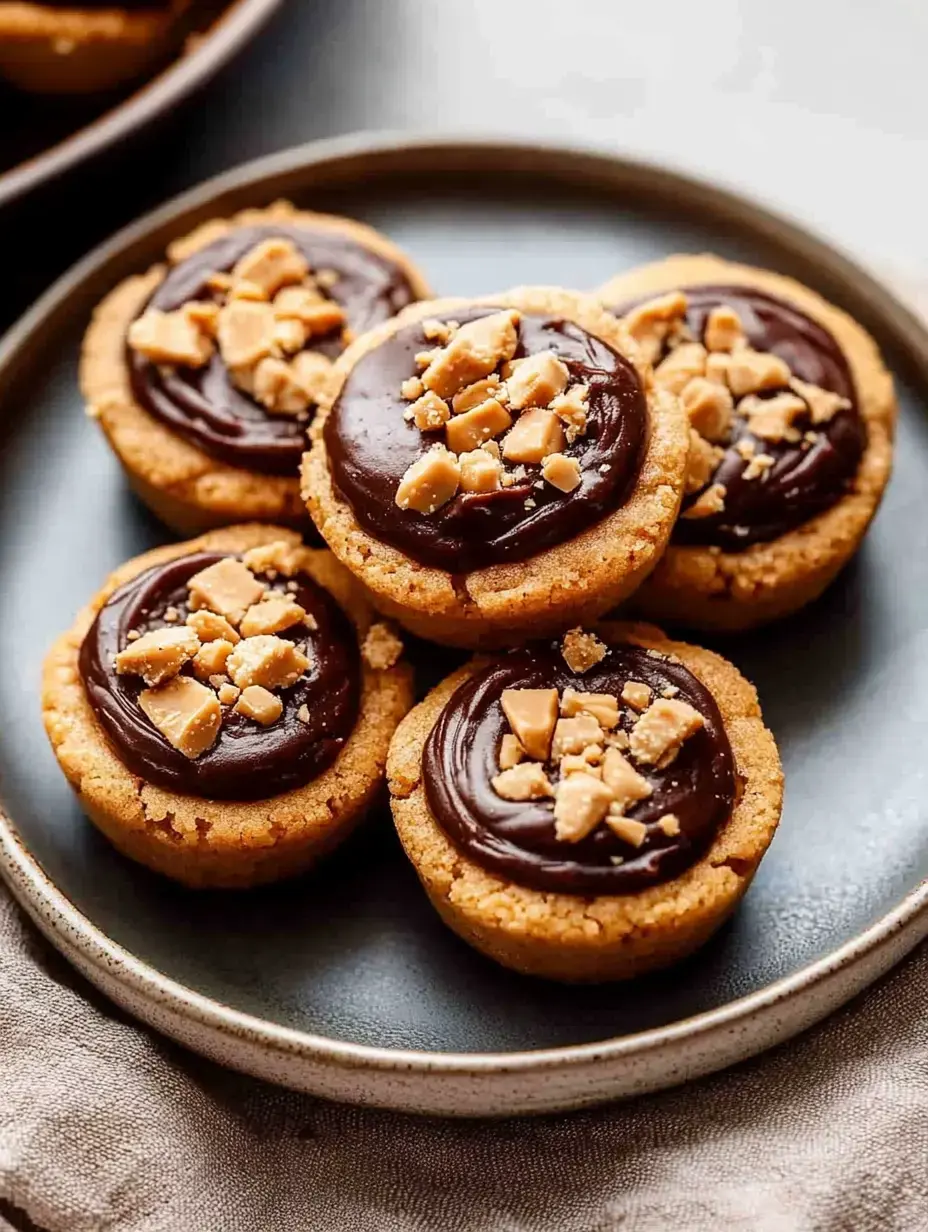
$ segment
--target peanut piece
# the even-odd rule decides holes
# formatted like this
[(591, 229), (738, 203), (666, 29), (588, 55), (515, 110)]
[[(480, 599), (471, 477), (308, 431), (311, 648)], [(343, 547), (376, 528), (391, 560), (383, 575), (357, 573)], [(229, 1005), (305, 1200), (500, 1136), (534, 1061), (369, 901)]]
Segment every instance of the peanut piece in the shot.
[(560, 453), (553, 453), (544, 458), (542, 464), (542, 477), (563, 493), (568, 493), (575, 490), (581, 484), (580, 468), (576, 459)]
[(575, 773), (561, 780), (557, 788), (554, 807), (555, 835), (558, 840), (568, 842), (578, 842), (588, 836), (605, 817), (612, 799), (612, 793), (606, 785), (593, 775), (581, 773)]
[(619, 717), (618, 701), (613, 695), (606, 693), (581, 692), (569, 687), (563, 693), (560, 710), (563, 717), (573, 717), (583, 713), (590, 715), (605, 729), (610, 730), (618, 725)]
[(570, 754), (578, 754), (591, 745), (598, 745), (604, 740), (604, 732), (598, 721), (590, 714), (582, 713), (574, 717), (558, 719), (555, 726), (551, 754), (554, 759)]
[(650, 703), (652, 696), (652, 690), (646, 683), (635, 681), (627, 681), (623, 688), (621, 696), (623, 701), (630, 706), (639, 711), (645, 710)]
[(373, 670), (387, 670), (397, 663), (403, 653), (403, 643), (390, 627), (382, 622), (375, 622), (368, 631), (361, 646), (361, 657)]
[(653, 702), (636, 723), (630, 735), (630, 751), (635, 760), (642, 765), (668, 764), (676, 755), (685, 740), (704, 726), (705, 721), (701, 713), (688, 703), (675, 699), (660, 698)]
[(705, 372), (706, 350), (700, 343), (684, 343), (676, 348), (655, 368), (654, 379), (656, 384), (678, 395), (692, 379), (703, 376)]
[(512, 768), (522, 762), (525, 756), (525, 751), (516, 736), (511, 733), (506, 733), (502, 738), (498, 758), (498, 763), (500, 770), (504, 771)]
[(140, 707), (145, 715), (170, 743), (187, 758), (193, 760), (211, 747), (219, 734), (222, 714), (218, 699), (211, 689), (188, 676), (176, 676), (165, 684), (141, 692), (138, 699)]
[(430, 515), (453, 498), (458, 490), (460, 478), (460, 468), (457, 458), (443, 446), (436, 446), (407, 469), (398, 487), (394, 502), (403, 510), (411, 509), (422, 514)]
[(461, 474), (460, 483), (463, 492), (488, 492), (498, 490), (501, 482), (502, 467), (498, 459), (481, 447), (479, 449), (462, 453), (459, 458)]
[(216, 640), (226, 640), (234, 645), (240, 640), (239, 633), (224, 617), (205, 609), (192, 612), (188, 615), (185, 624), (195, 632), (201, 643), (210, 642)]
[(747, 343), (741, 319), (735, 311), (726, 305), (721, 305), (712, 309), (708, 315), (704, 332), (704, 342), (707, 349), (713, 352), (731, 351)]
[(187, 582), (190, 607), (194, 610), (206, 608), (225, 617), (233, 624), (238, 624), (247, 609), (260, 598), (266, 589), (265, 585), (257, 580), (242, 562), (229, 557), (219, 561), (195, 574)]
[(569, 381), (569, 372), (565, 364), (558, 359), (553, 351), (547, 350), (526, 357), (507, 380), (510, 407), (519, 410), (532, 407), (547, 407), (553, 398), (563, 393)]
[(789, 385), (791, 374), (789, 367), (783, 360), (773, 354), (760, 352), (746, 348), (733, 354), (728, 361), (727, 368), (728, 384), (737, 398), (757, 391), (784, 387)]
[(305, 622), (306, 612), (303, 607), (290, 597), (277, 594), (271, 594), (248, 609), (240, 624), (240, 634), (246, 638), (263, 634), (275, 634)]
[(280, 718), (283, 710), (283, 704), (281, 699), (260, 685), (252, 685), (243, 689), (234, 707), (235, 711), (265, 726), (272, 724)]
[(540, 463), (545, 456), (562, 451), (565, 442), (563, 429), (557, 416), (548, 410), (538, 408), (524, 412), (504, 439), (502, 447), (503, 456), (508, 460), (518, 463)]
[(206, 643), (201, 647), (193, 658), (192, 663), (193, 671), (198, 678), (204, 681), (209, 681), (211, 676), (224, 674), (228, 657), (234, 648), (233, 643), (224, 639), (218, 639)]
[(513, 310), (504, 310), (477, 319), (462, 326), (448, 345), (436, 353), (422, 374), (423, 384), (443, 398), (449, 397), (476, 381), (487, 376), (501, 363), (512, 358), (518, 344), (517, 326), (520, 314)]
[(578, 627), (568, 631), (564, 636), (562, 643), (562, 655), (569, 668), (574, 672), (581, 675), (601, 661), (607, 653), (607, 648), (595, 634), (588, 633)]
[(681, 401), (688, 416), (691, 427), (709, 442), (718, 442), (727, 440), (731, 427), (733, 408), (733, 399), (729, 389), (704, 377), (695, 377), (685, 384), (680, 393)]
[(616, 747), (608, 747), (605, 751), (602, 768), (603, 782), (610, 788), (619, 811), (623, 811), (630, 806), (650, 796), (653, 790), (647, 779), (639, 773)]
[(309, 274), (309, 267), (305, 258), (292, 241), (282, 238), (272, 237), (262, 241), (243, 255), (232, 269), (232, 277), (236, 282), (244, 281), (259, 287), (267, 298), (271, 298), (283, 285), (299, 283)]
[(457, 415), (448, 422), (446, 432), (448, 447), (456, 454), (472, 451), (486, 441), (494, 438), (511, 426), (512, 418), (498, 400), (490, 399), (473, 409)]
[(553, 796), (553, 789), (539, 762), (525, 762), (503, 771), (491, 780), (493, 788), (502, 798), (515, 802), (523, 802), (534, 799)]
[(501, 706), (513, 732), (528, 756), (542, 762), (548, 758), (558, 713), (558, 690), (553, 689), (509, 689), (502, 691)]
[(285, 688), (293, 685), (310, 665), (310, 659), (291, 642), (273, 635), (258, 635), (243, 639), (234, 649), (226, 661), (226, 669), (233, 682), (240, 688), (244, 689), (251, 685), (260, 685), (268, 689)]
[(116, 655), (116, 670), (119, 675), (130, 674), (140, 676), (148, 686), (155, 686), (177, 675), (184, 664), (194, 657), (200, 648), (199, 638), (192, 629), (186, 627), (168, 628), (151, 631), (130, 642), (128, 646)]

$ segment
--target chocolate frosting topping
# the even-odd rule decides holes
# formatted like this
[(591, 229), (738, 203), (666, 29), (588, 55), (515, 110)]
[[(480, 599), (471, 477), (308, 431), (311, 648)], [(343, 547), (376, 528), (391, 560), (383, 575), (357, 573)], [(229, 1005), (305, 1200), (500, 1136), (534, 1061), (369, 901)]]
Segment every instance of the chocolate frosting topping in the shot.
[[(454, 844), (475, 863), (511, 881), (539, 890), (589, 895), (631, 893), (675, 877), (699, 858), (710, 845), (720, 825), (729, 817), (736, 796), (733, 755), (719, 711), (710, 693), (682, 663), (629, 644), (611, 647), (603, 661), (579, 677), (569, 669), (558, 651), (540, 645), (508, 654), (465, 681), (448, 702), (426, 741), (422, 769), (428, 802), (433, 815)], [(689, 738), (668, 768), (638, 767), (652, 785), (652, 795), (626, 811), (628, 816), (648, 825), (647, 837), (638, 849), (621, 840), (604, 824), (576, 844), (556, 839), (551, 799), (517, 803), (501, 798), (493, 788), (502, 736), (509, 730), (500, 702), (504, 689), (570, 688), (618, 695), (628, 680), (646, 682), (657, 696), (668, 685), (704, 716), (705, 726)], [(681, 833), (670, 837), (655, 823), (669, 812), (678, 818)], [(554, 784), (556, 772), (550, 764), (545, 769)]]
[[(268, 474), (296, 475), (305, 443), (305, 424), (290, 416), (268, 414), (262, 406), (234, 386), (218, 351), (202, 369), (161, 368), (127, 347), (127, 357), (134, 396), (153, 416), (212, 456), (233, 465)], [(206, 284), (211, 274), (229, 271), (244, 254), (266, 238), (281, 237), (291, 240), (305, 256), (312, 270), (332, 270), (339, 277), (325, 293), (345, 310), (349, 327), (358, 334), (388, 319), (417, 298), (402, 267), (342, 234), (282, 223), (237, 228), (173, 267), (145, 307), (174, 311), (190, 300), (214, 298)], [(313, 340), (308, 347), (334, 359), (343, 349), (340, 329), (329, 336)]]
[[(230, 709), (224, 716), (216, 744), (194, 761), (170, 745), (148, 720), (136, 700), (145, 686), (139, 677), (116, 674), (113, 658), (127, 645), (130, 630), (146, 631), (163, 626), (165, 609), (182, 606), (187, 600), (186, 580), (227, 554), (201, 551), (149, 569), (120, 587), (99, 612), (81, 647), (79, 663), (88, 701), (121, 760), (138, 777), (175, 792), (217, 799), (243, 800), (264, 799), (304, 785), (321, 773), (334, 761), (356, 724), (360, 695), (360, 661), (355, 629), (329, 593), (306, 575), (297, 575), (293, 598), (316, 620), (316, 629), (294, 628), (278, 636), (308, 643), (313, 664), (296, 684), (279, 692), (284, 713), (272, 726), (264, 727)], [(309, 709), (306, 723), (297, 716), (303, 706)]]
[[(697, 340), (701, 340), (710, 310), (724, 303), (738, 313), (751, 347), (777, 356), (789, 365), (794, 376), (847, 398), (852, 406), (816, 428), (816, 442), (775, 443), (752, 436), (743, 417), (736, 415), (732, 439), (710, 482), (726, 485), (725, 508), (721, 513), (698, 519), (679, 519), (672, 536), (675, 543), (714, 544), (732, 552), (777, 538), (834, 505), (848, 491), (860, 462), (866, 442), (866, 429), (859, 412), (854, 381), (845, 356), (830, 332), (792, 305), (754, 288), (734, 285), (707, 285), (682, 288), (688, 300), (687, 324)], [(776, 464), (760, 478), (746, 480), (742, 477), (748, 463), (735, 447), (743, 437), (755, 442), (758, 452), (773, 456)], [(644, 300), (612, 309), (622, 316)], [(796, 426), (803, 431), (811, 425), (800, 419)]]
[[(409, 324), (360, 360), (347, 378), (323, 431), (334, 482), (361, 525), (372, 535), (424, 565), (462, 574), (496, 563), (521, 560), (569, 539), (626, 501), (638, 471), (647, 432), (647, 404), (635, 369), (623, 356), (573, 322), (522, 313), (516, 359), (550, 349), (566, 365), (572, 380), (589, 386), (587, 432), (569, 449), (580, 465), (581, 485), (566, 495), (545, 482), (538, 487), (539, 467), (529, 467), (525, 481), (487, 493), (462, 492), (432, 515), (399, 509), (395, 502), (396, 489), (406, 470), (428, 450), (435, 438), (403, 419), (409, 404), (400, 396), (401, 383), (417, 372), (414, 355), (426, 348), (421, 323)], [(442, 318), (463, 324), (498, 311), (490, 306), (448, 313)]]

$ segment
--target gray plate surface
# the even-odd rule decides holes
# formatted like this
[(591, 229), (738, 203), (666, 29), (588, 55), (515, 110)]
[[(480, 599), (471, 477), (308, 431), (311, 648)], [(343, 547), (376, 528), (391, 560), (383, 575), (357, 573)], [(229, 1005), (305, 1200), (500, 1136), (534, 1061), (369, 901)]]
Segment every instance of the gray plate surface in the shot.
[[(0, 699), (2, 800), (26, 849), (87, 922), (138, 959), (193, 992), (267, 1023), (352, 1045), (443, 1053), (511, 1053), (589, 1044), (676, 1024), (767, 989), (848, 945), (914, 894), (928, 871), (924, 746), (928, 705), (928, 523), (923, 514), (928, 468), (924, 339), (900, 309), (898, 330), (872, 301), (870, 316), (897, 372), (902, 407), (897, 472), (862, 555), (822, 600), (783, 625), (718, 645), (755, 684), (784, 758), (788, 787), (782, 826), (741, 910), (714, 941), (680, 969), (628, 985), (570, 990), (504, 972), (451, 936), (432, 913), (382, 811), (318, 873), (282, 887), (236, 895), (187, 893), (118, 857), (83, 818), (46, 744), (37, 705), (40, 668), (45, 648), (117, 563), (169, 537), (130, 495), (99, 431), (83, 416), (75, 379), (78, 345), (89, 305), (120, 276), (159, 256), (165, 236), (185, 226), (160, 215), (83, 265), (64, 300), (53, 293), (4, 353), (0, 474)], [(227, 187), (227, 204), (262, 203), (285, 191), (303, 204), (362, 218), (387, 232), (417, 259), (439, 293), (474, 294), (525, 282), (591, 288), (617, 271), (673, 251), (703, 249), (792, 271), (859, 310), (867, 292), (838, 259), (815, 267), (788, 227), (780, 232), (745, 205), (739, 219), (707, 190), (690, 191), (641, 169), (612, 184), (562, 155), (484, 158), (493, 174), (473, 176), (476, 152), (431, 153), (424, 146), (414, 158), (357, 156), (296, 170), (297, 159), (270, 161), (254, 187)], [(453, 657), (422, 645), (417, 651), (424, 681), (438, 677)], [(185, 217), (209, 216), (213, 191), (196, 199)]]

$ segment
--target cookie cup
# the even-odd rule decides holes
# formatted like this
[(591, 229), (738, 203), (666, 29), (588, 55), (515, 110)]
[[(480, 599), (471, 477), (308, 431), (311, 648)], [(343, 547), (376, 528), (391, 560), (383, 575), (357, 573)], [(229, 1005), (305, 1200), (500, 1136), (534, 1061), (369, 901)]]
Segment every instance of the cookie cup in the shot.
[[(365, 814), (381, 787), (389, 742), (398, 723), (413, 701), (411, 669), (402, 662), (387, 670), (375, 670), (362, 661), (362, 689), (357, 724), (332, 766), (302, 787), (267, 799), (247, 802), (217, 801), (176, 793), (146, 782), (128, 770), (107, 738), (86, 697), (78, 663), (81, 643), (101, 607), (117, 588), (149, 568), (198, 550), (239, 552), (280, 539), (299, 545), (299, 535), (275, 527), (248, 524), (209, 533), (195, 540), (159, 548), (132, 559), (115, 571), (68, 632), (56, 641), (45, 661), (42, 692), (43, 720), (55, 755), (87, 815), (121, 852), (154, 870), (193, 887), (248, 887), (305, 871), (346, 837)], [(351, 577), (327, 551), (302, 548), (302, 567), (312, 579), (331, 593), (363, 638), (371, 623), (371, 610)]]
[(170, 4), (135, 11), (124, 9), (114, 0), (109, 8), (82, 8), (78, 1), (68, 8), (51, 7), (45, 4), (0, 0), (0, 73), (19, 88), (38, 93), (78, 94), (110, 89), (138, 77), (155, 66), (169, 50), (176, 33), (176, 19), (189, 5), (189, 0), (175, 0)]
[[(681, 504), (688, 445), (686, 420), (676, 397), (654, 388), (651, 372), (624, 326), (589, 297), (556, 288), (518, 288), (504, 294), (473, 299), (447, 299), (409, 306), (392, 320), (357, 339), (334, 364), (336, 378), (310, 429), (311, 449), (304, 457), (302, 471), (303, 493), (314, 522), (333, 552), (365, 585), (375, 606), (416, 634), (444, 644), (469, 648), (504, 646), (527, 636), (540, 636), (600, 617), (641, 585), (664, 549)], [(560, 317), (574, 322), (633, 362), (646, 395), (648, 419), (646, 442), (637, 478), (626, 502), (580, 534), (524, 559), (459, 574), (424, 565), (365, 531), (335, 487), (323, 438), (324, 425), (343, 385), (356, 364), (406, 325), (468, 307), (484, 305)]]
[[(98, 422), (139, 498), (165, 523), (180, 534), (193, 534), (239, 521), (257, 520), (304, 528), (308, 524), (297, 475), (271, 475), (232, 466), (202, 450), (151, 415), (133, 396), (125, 349), (128, 329), (165, 277), (170, 265), (161, 263), (120, 283), (97, 307), (83, 342), (80, 369), (80, 383), (89, 416)], [(299, 210), (283, 201), (266, 208), (244, 210), (226, 219), (209, 220), (168, 247), (168, 261), (176, 265), (236, 228), (278, 223), (337, 233), (398, 264), (417, 296), (431, 294), (420, 272), (396, 246), (370, 227), (349, 219)]]
[(797, 281), (767, 270), (731, 263), (710, 254), (675, 256), (616, 277), (597, 290), (598, 299), (612, 307), (643, 297), (698, 284), (728, 284), (754, 286), (792, 304), (831, 333), (846, 358), (856, 387), (859, 411), (867, 430), (867, 443), (854, 481), (846, 494), (824, 512), (770, 542), (754, 544), (739, 552), (725, 551), (715, 546), (670, 544), (657, 568), (634, 598), (633, 612), (649, 618), (708, 631), (731, 632), (753, 627), (793, 613), (822, 594), (859, 547), (880, 502), (891, 473), (894, 429), (897, 410), (892, 379), (871, 336), (852, 318)]
[(703, 945), (729, 916), (745, 893), (778, 825), (782, 801), (782, 770), (774, 739), (763, 723), (755, 690), (729, 662), (710, 651), (667, 639), (657, 628), (640, 624), (602, 623), (595, 632), (608, 643), (626, 642), (675, 655), (713, 693), (734, 755), (738, 795), (730, 817), (719, 829), (709, 850), (682, 875), (634, 894), (592, 897), (539, 891), (501, 879), (467, 857), (452, 844), (430, 810), (421, 773), (422, 752), (432, 727), (457, 688), (487, 662), (477, 658), (443, 681), (402, 721), (392, 741), (387, 766), (393, 816), (399, 837), (432, 903), (444, 922), (468, 943), (496, 961), (519, 972), (567, 982), (595, 982), (626, 979), (676, 963)]

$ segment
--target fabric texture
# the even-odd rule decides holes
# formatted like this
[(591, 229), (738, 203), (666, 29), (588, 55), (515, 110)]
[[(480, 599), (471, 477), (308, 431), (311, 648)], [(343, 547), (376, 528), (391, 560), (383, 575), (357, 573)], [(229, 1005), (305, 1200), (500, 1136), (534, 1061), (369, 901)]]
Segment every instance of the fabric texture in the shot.
[(928, 1227), (928, 946), (823, 1026), (755, 1061), (679, 1090), (587, 1112), (499, 1122), (426, 1119), (338, 1106), (225, 1071), (133, 1023), (73, 971), (0, 889), (0, 1232), (302, 1232), (408, 1232), (441, 1228), (442, 1232), (603, 1232), (614, 1229), (845, 1232), (918, 1232)]

